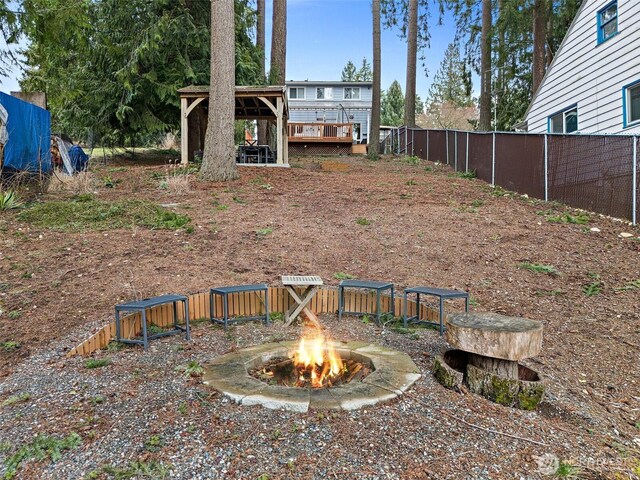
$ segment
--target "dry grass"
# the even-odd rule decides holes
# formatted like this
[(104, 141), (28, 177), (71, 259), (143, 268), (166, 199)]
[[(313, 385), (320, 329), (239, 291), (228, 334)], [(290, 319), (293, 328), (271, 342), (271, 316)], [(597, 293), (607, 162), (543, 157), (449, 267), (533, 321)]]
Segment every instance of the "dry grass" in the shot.
[(191, 174), (186, 174), (184, 175), (167, 175), (161, 184), (162, 188), (165, 189), (171, 193), (178, 195), (182, 195), (191, 192)]
[(96, 186), (96, 179), (92, 172), (88, 171), (83, 171), (71, 176), (64, 174), (57, 170), (51, 177), (47, 186), (47, 192), (69, 192), (75, 195), (86, 193), (90, 193), (94, 191)]

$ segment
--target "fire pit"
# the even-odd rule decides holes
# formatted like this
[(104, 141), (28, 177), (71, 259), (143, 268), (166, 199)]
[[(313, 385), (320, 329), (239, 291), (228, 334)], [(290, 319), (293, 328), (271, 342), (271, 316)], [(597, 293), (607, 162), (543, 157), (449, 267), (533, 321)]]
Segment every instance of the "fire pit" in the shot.
[(378, 345), (362, 342), (339, 342), (331, 341), (316, 333), (297, 342), (278, 342), (246, 348), (219, 357), (206, 365), (203, 382), (242, 405), (261, 405), (267, 408), (306, 412), (310, 408), (319, 410), (334, 409), (352, 410), (395, 398), (403, 393), (420, 377), (419, 369), (407, 355)]

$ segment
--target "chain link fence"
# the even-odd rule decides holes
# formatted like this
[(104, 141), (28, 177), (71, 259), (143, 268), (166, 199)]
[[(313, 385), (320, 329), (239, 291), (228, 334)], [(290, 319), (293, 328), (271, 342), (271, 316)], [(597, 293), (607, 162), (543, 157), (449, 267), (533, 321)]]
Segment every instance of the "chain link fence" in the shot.
[(474, 172), (479, 179), (506, 189), (548, 201), (556, 200), (571, 206), (629, 220), (636, 224), (640, 195), (639, 176), (640, 141), (638, 136), (620, 135), (579, 135), (535, 134), (496, 132), (480, 133), (449, 130), (429, 130), (398, 127), (381, 144), (381, 150), (398, 154), (415, 155), (423, 159), (447, 164), (459, 172)]

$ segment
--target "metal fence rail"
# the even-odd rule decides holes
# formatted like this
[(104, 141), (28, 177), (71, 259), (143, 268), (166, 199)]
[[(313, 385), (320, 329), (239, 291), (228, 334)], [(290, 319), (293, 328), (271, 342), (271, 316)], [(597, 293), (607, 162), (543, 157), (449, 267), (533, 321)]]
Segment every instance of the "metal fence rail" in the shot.
[(478, 178), (497, 186), (548, 201), (557, 200), (574, 207), (631, 220), (635, 226), (637, 220), (640, 194), (638, 158), (640, 154), (640, 143), (637, 136), (623, 135), (532, 134), (524, 133), (498, 132), (479, 133), (450, 130), (429, 130), (398, 127), (381, 143), (381, 150), (398, 154), (415, 155), (423, 159), (448, 164), (457, 171), (465, 172), (474, 171)]

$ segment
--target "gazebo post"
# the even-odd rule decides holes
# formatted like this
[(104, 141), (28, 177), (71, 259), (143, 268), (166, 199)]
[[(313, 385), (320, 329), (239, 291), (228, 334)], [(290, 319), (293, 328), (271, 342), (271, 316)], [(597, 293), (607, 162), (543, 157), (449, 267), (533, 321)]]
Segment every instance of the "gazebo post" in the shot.
[(284, 144), (283, 135), (284, 131), (283, 112), (283, 101), (279, 96), (277, 99), (277, 125), (276, 129), (277, 135), (277, 139), (276, 143), (277, 147), (277, 164), (284, 164)]
[(182, 97), (181, 100), (181, 164), (185, 165), (188, 164), (188, 118), (187, 120), (188, 112), (187, 114), (188, 106), (188, 100), (186, 97)]

